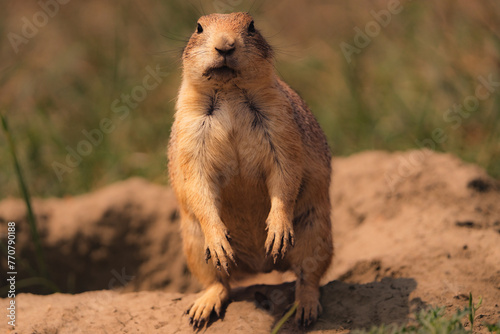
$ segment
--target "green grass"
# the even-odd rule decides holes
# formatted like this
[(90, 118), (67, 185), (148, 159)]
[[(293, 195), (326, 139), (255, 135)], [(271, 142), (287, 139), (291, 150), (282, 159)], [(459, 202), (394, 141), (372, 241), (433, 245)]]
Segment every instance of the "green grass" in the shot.
[(14, 167), (20, 189), (24, 200), (26, 204), (27, 212), (28, 222), (33, 243), (35, 247), (35, 252), (38, 256), (37, 257), (38, 271), (44, 276), (48, 275), (43, 254), (43, 250), (42, 250), (35, 216), (33, 212), (29, 191), (24, 180), (24, 177), (17, 156), (13, 137), (9, 129), (8, 122), (4, 115), (0, 113), (0, 118), (3, 130), (7, 141)]
[(298, 302), (295, 302), (292, 306), (286, 313), (277, 323), (274, 327), (271, 332), (271, 334), (278, 334), (283, 325), (293, 316), (296, 311), (298, 307)]
[(424, 310), (416, 314), (414, 324), (405, 326), (383, 325), (378, 327), (374, 327), (367, 331), (354, 331), (355, 334), (392, 334), (413, 333), (422, 334), (426, 333), (445, 334), (453, 333), (460, 334), (472, 333), (472, 331), (465, 328), (462, 322), (467, 318), (468, 310), (466, 309), (458, 311), (450, 317), (445, 316), (445, 308), (441, 307), (428, 310)]
[[(15, 55), (7, 39), (0, 47), (3, 60), (0, 70), (0, 107), (7, 112), (12, 131), (17, 136), (18, 158), (26, 173), (26, 182), (35, 197), (76, 195), (133, 176), (142, 176), (154, 182), (166, 184), (166, 146), (174, 112), (175, 99), (181, 78), (179, 57), (185, 40), (193, 30), (199, 12), (213, 12), (215, 2), (203, 2), (203, 10), (198, 2), (164, 1), (149, 1), (144, 5), (134, 2), (92, 0), (85, 3), (69, 2)], [(499, 81), (500, 27), (500, 3), (490, 0), (475, 2), (460, 1), (452, 6), (445, 2), (403, 2), (404, 9), (349, 63), (345, 60), (339, 46), (341, 42), (353, 43), (354, 27), (363, 28), (372, 20), (370, 10), (378, 11), (387, 8), (387, 1), (339, 2), (281, 0), (271, 3), (259, 1), (252, 6), (257, 26), (276, 48), (277, 69), (287, 82), (299, 92), (311, 107), (326, 133), (334, 153), (341, 156), (369, 149), (404, 150), (420, 148), (418, 143), (431, 138), (435, 129), (442, 129), (447, 140), (433, 146), (436, 151), (450, 152), (482, 166), (494, 177), (500, 178), (500, 87), (466, 117), (459, 117), (460, 125), (455, 128), (443, 118), (447, 110), (475, 93), (479, 77), (491, 75)], [(112, 102), (141, 84), (149, 66), (154, 68), (158, 63), (170, 74), (124, 120), (118, 121), (111, 107)], [(68, 148), (75, 149), (85, 137), (81, 132), (96, 129), (103, 117), (116, 121), (116, 127), (74, 168), (59, 180), (53, 168), (53, 162), (65, 163)], [(30, 18), (40, 9), (36, 3), (3, 2), (0, 6), (0, 32), (4, 37), (10, 32), (20, 33), (24, 16)], [(9, 163), (9, 150), (6, 141), (0, 139), (0, 199), (9, 196), (21, 196), (16, 183), (16, 172)], [(240, 1), (234, 10), (248, 10), (255, 1)]]
[[(19, 187), (26, 205), (27, 217), (31, 237), (31, 241), (34, 246), (34, 250), (37, 266), (37, 270), (34, 270), (27, 262), (22, 259), (19, 259), (18, 263), (26, 269), (33, 276), (28, 279), (21, 280), (16, 283), (18, 287), (37, 285), (43, 286), (54, 292), (60, 291), (54, 283), (50, 281), (43, 250), (41, 244), (36, 218), (33, 212), (29, 190), (26, 184), (22, 169), (17, 158), (15, 143), (13, 136), (9, 128), (8, 122), (5, 116), (0, 112), (0, 120), (10, 153)], [(0, 246), (4, 254), (7, 255), (7, 247), (0, 240)], [(1, 295), (4, 295), (3, 290)]]
[[(357, 334), (401, 334), (405, 333), (426, 334), (466, 334), (475, 332), (477, 324), (475, 320), (477, 311), (481, 305), (482, 299), (474, 305), (472, 296), (470, 293), (469, 298), (469, 305), (463, 309), (459, 309), (453, 314), (447, 316), (445, 307), (440, 307), (422, 310), (414, 315), (414, 319), (410, 323), (401, 326), (393, 325), (383, 325), (366, 330), (357, 330), (352, 333)], [(491, 325), (485, 324), (489, 331), (493, 333), (499, 333), (500, 322), (496, 325)], [(468, 321), (467, 327), (463, 324)]]
[[(453, 314), (447, 316), (445, 307), (426, 308), (415, 314), (408, 324), (401, 325), (389, 324), (391, 325), (383, 324), (379, 326), (375, 326), (368, 330), (355, 330), (351, 332), (354, 334), (451, 334), (469, 334), (474, 332), (477, 326), (476, 319), (476, 312), (481, 306), (482, 302), (482, 298), (474, 305), (472, 294), (470, 292), (469, 297), (469, 305), (463, 309), (459, 309)], [(271, 332), (273, 334), (277, 334), (285, 323), (293, 314), (298, 307), (296, 302), (285, 315), (278, 322)], [(500, 321), (496, 324), (482, 324), (492, 333), (500, 333)], [(463, 325), (468, 321), (467, 326)]]

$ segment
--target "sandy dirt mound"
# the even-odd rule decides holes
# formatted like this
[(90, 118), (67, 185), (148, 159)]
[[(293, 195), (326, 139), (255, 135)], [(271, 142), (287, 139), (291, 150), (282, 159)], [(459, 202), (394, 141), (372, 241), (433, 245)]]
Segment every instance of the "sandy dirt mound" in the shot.
[[(40, 200), (34, 200), (34, 209), (38, 220), (47, 263), (51, 277), (63, 291), (78, 293), (91, 290), (115, 288), (124, 288), (128, 291), (161, 289), (174, 292), (194, 292), (199, 290), (199, 285), (195, 280), (191, 280), (182, 251), (178, 222), (178, 215), (175, 197), (170, 189), (149, 183), (139, 178), (135, 178), (106, 187), (93, 193), (71, 198)], [(17, 222), (17, 256), (28, 261), (32, 268), (36, 268), (25, 211), (25, 204), (17, 199), (8, 199), (0, 202), (0, 223), (4, 226), (8, 220)], [(19, 265), (19, 277), (26, 277), (29, 273)], [(37, 287), (32, 287), (33, 292), (39, 292)], [(2, 263), (2, 271), (7, 263)]]
[[(58, 294), (43, 296), (22, 293), (17, 299), (20, 306), (17, 333), (185, 333), (190, 334), (194, 331), (188, 324), (188, 318), (182, 312), (194, 302), (196, 295), (156, 292), (119, 293), (110, 291), (93, 291), (76, 295)], [(411, 279), (396, 279), (386, 278), (381, 281), (364, 284), (351, 284), (335, 281), (322, 288), (322, 301), (324, 312), (314, 329), (320, 332), (340, 332), (346, 329), (368, 327), (375, 323), (403, 322), (408, 314), (408, 297), (416, 283)], [(253, 286), (233, 292), (233, 299), (223, 316), (223, 321), (217, 321), (211, 324), (205, 333), (268, 333), (275, 323), (284, 313), (292, 301), (293, 291), (293, 282), (279, 285), (269, 285)], [(302, 333), (291, 322), (283, 327), (282, 333)], [(275, 296), (271, 299), (256, 301), (254, 296)]]
[[(335, 260), (324, 280), (322, 291), (323, 315), (312, 332), (335, 333), (385, 323), (405, 323), (410, 313), (428, 305), (446, 306), (452, 311), (467, 304), (469, 292), (484, 299), (477, 322), (496, 322), (500, 316), (500, 185), (477, 166), (467, 164), (450, 155), (422, 150), (402, 153), (368, 152), (334, 160), (332, 192), (335, 250)], [(170, 190), (138, 179), (132, 179), (106, 188), (91, 194), (68, 199), (39, 200), (35, 202), (36, 213), (39, 218), (48, 262), (55, 281), (63, 287), (72, 286), (76, 292), (117, 287), (122, 291), (93, 291), (75, 295), (57, 294), (42, 296), (24, 293), (17, 296), (18, 322), (15, 333), (83, 333), (90, 332), (121, 333), (191, 333), (187, 317), (181, 314), (195, 299), (197, 295), (175, 293), (171, 291), (192, 292), (199, 288), (187, 273), (180, 246), (175, 200)], [(218, 320), (208, 328), (207, 333), (267, 333), (291, 303), (293, 296), (293, 283), (284, 283), (277, 285), (256, 285), (235, 290), (222, 322)], [(18, 200), (9, 199), (0, 202), (0, 223), (3, 231), (7, 220), (18, 221), (19, 254), (32, 264), (23, 204)], [(260, 279), (266, 283), (287, 280), (291, 275), (273, 275)], [(300, 332), (290, 322), (282, 332)]]

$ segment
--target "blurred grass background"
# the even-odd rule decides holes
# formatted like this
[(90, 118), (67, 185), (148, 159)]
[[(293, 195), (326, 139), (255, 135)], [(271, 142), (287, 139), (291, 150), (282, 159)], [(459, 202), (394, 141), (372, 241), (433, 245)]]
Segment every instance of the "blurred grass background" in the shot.
[[(474, 95), (481, 76), (500, 81), (500, 2), (492, 0), (401, 1), (402, 11), (391, 17), (391, 22), (348, 62), (339, 47), (342, 42), (354, 45), (355, 26), (364, 31), (367, 23), (374, 20), (369, 11), (386, 10), (393, 0), (327, 1), (281, 0), (277, 1), (211, 0), (172, 1), (86, 0), (59, 5), (59, 11), (15, 52), (9, 40), (9, 32), (22, 36), (23, 16), (33, 23), (33, 16), (42, 9), (36, 1), (0, 1), (0, 58), (0, 110), (8, 117), (12, 133), (16, 140), (18, 152), (32, 195), (42, 197), (80, 194), (130, 176), (142, 176), (157, 183), (166, 184), (166, 149), (181, 72), (179, 59), (184, 43), (194, 29), (200, 13), (227, 11), (251, 11), (256, 20), (256, 25), (275, 47), (277, 69), (282, 77), (304, 97), (319, 120), (328, 137), (335, 155), (347, 155), (364, 150), (403, 150), (419, 148), (418, 142), (433, 138), (433, 131), (441, 128), (447, 137), (434, 149), (453, 153), (468, 161), (478, 163), (496, 178), (500, 178), (500, 86), (467, 117), (458, 116), (461, 123), (458, 127), (443, 118), (448, 109)], [(103, 118), (110, 118), (115, 126), (79, 165), (63, 175), (60, 182), (53, 168), (53, 162), (65, 163), (68, 147), (75, 149), (86, 138), (82, 132), (97, 129)], [(132, 91), (157, 64), (168, 74), (157, 89), (149, 91), (147, 97), (121, 121), (112, 110), (113, 101)], [(0, 197), (20, 196), (4, 135), (0, 136)]]

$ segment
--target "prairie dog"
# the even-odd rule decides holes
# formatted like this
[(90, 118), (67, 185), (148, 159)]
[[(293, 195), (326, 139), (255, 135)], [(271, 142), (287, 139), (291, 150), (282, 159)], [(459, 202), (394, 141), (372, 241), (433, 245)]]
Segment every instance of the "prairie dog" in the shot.
[(246, 13), (214, 14), (201, 17), (183, 52), (183, 75), (168, 149), (170, 181), (180, 205), (181, 227), (184, 250), (190, 270), (206, 288), (203, 294), (187, 311), (192, 325), (199, 328), (207, 323), (212, 312), (219, 315), (228, 299), (231, 280), (261, 272), (293, 270), (297, 276), (295, 297), (298, 307), (295, 318), (299, 325), (308, 326), (316, 320), (321, 310), (319, 299), (319, 281), (331, 262), (333, 251), (331, 231), (329, 190), (331, 169), (331, 157), (326, 138), (313, 115), (299, 95), (278, 77), (274, 69), (272, 49), (256, 28), (252, 17)]

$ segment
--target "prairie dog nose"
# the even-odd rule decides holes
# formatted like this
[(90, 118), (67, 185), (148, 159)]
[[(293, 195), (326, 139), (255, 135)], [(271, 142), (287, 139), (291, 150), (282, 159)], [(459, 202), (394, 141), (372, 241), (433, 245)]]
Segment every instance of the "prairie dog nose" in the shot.
[(224, 34), (219, 37), (216, 41), (215, 46), (215, 50), (221, 55), (225, 57), (231, 55), (235, 50), (235, 38), (231, 37), (226, 34)]

